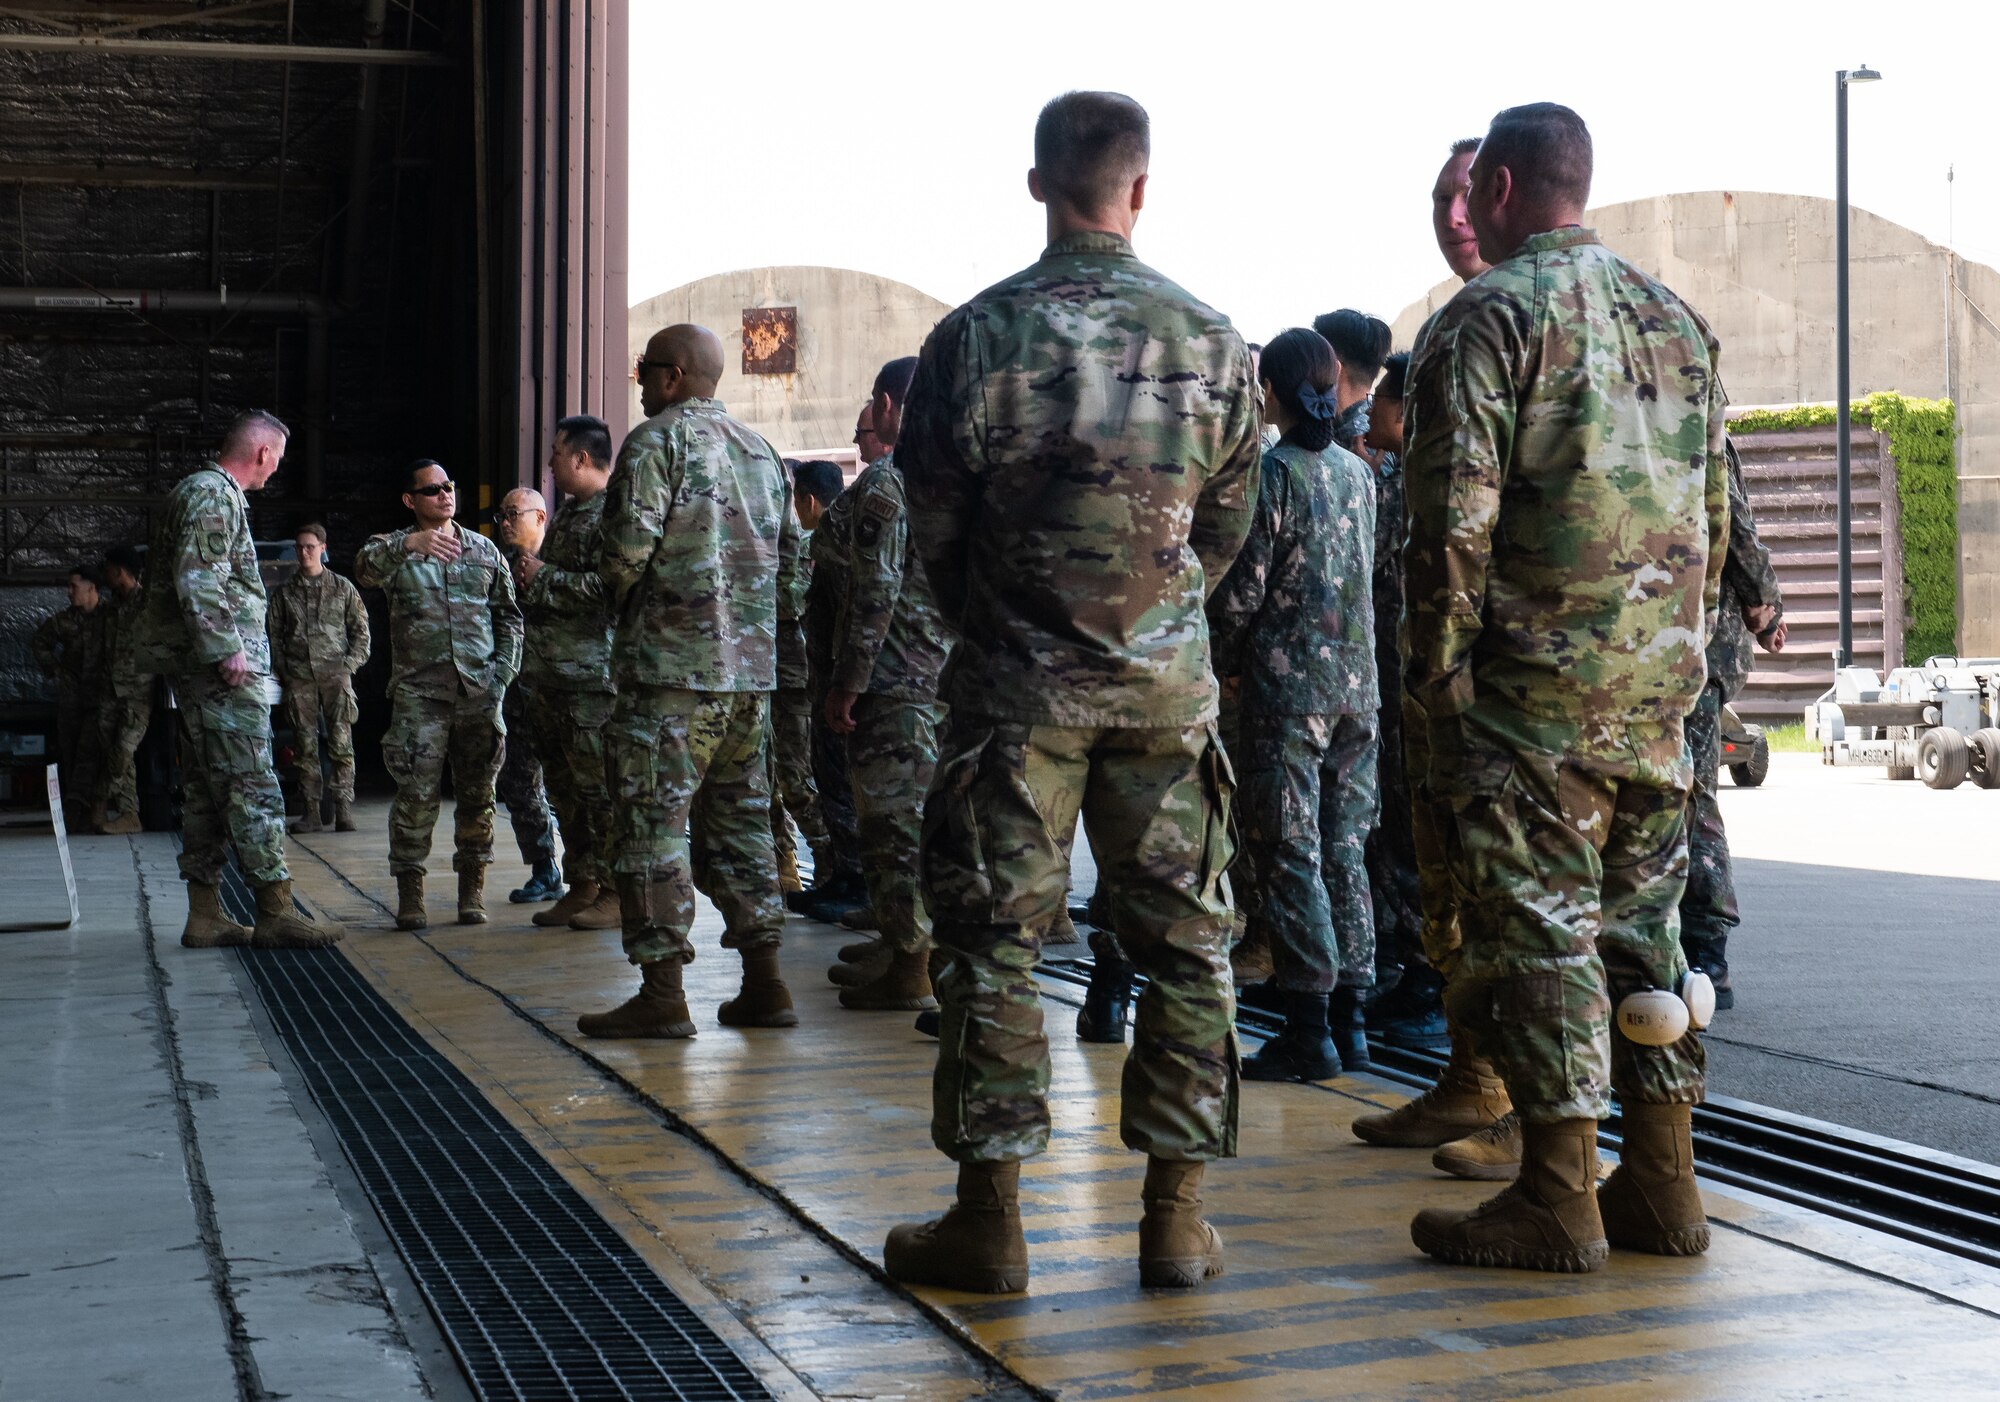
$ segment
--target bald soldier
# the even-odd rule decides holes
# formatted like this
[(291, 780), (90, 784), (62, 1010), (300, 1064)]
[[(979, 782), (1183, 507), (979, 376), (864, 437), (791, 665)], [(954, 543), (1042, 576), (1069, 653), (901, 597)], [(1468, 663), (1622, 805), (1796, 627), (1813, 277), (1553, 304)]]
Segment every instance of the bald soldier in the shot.
[(682, 968), (696, 956), (690, 938), (698, 889), (724, 916), (723, 945), (743, 958), (742, 989), (717, 1012), (725, 1027), (790, 1027), (798, 1020), (777, 962), (784, 921), (770, 818), (768, 703), (777, 681), (776, 639), (779, 598), (798, 568), (799, 536), (782, 459), (764, 439), (728, 415), (714, 395), (724, 367), (721, 341), (704, 327), (677, 324), (654, 335), (636, 366), (647, 421), (628, 434), (607, 489), (599, 570), (617, 613), (611, 662), (618, 693), (605, 742), (615, 801), (613, 849), (625, 953), (641, 970), (641, 989), (617, 1009), (578, 1018), (584, 1035), (608, 1038), (683, 1038), (695, 1035), (682, 986)]
[[(556, 828), (543, 767), (530, 720), (529, 696), (533, 683), (524, 673), (509, 686), (502, 705), (509, 743), (495, 787), (497, 801), (505, 805), (520, 857), (531, 873), (527, 884), (509, 893), (510, 903), (557, 901), (564, 894), (562, 876), (556, 864)], [(507, 493), (493, 519), (502, 553), (516, 577), (518, 600), (519, 563), (541, 551), (551, 518), (543, 495), (532, 487), (519, 487)]]

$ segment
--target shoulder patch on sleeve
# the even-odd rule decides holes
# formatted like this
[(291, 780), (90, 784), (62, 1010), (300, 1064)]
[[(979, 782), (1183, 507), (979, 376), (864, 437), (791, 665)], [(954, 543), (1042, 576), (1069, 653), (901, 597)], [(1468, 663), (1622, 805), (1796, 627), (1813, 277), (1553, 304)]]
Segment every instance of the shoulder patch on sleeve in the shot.
[(880, 492), (870, 492), (861, 504), (864, 515), (876, 521), (885, 523), (894, 519), (897, 514), (897, 504), (885, 494)]

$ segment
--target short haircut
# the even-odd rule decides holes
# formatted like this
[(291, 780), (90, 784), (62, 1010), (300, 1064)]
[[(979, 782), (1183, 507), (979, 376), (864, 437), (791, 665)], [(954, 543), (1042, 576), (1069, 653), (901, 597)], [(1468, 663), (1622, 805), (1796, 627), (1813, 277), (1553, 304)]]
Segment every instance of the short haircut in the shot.
[(1129, 97), (1113, 92), (1071, 91), (1049, 101), (1042, 109), (1035, 126), (1034, 157), (1045, 195), (1054, 195), (1080, 212), (1091, 214), (1110, 208), (1147, 168), (1150, 155), (1150, 123), (1145, 108)]
[(273, 414), (263, 409), (253, 409), (240, 414), (230, 423), (223, 436), (221, 452), (227, 456), (247, 449), (254, 438), (264, 432), (273, 432), (283, 439), (290, 436), (290, 429)]
[(900, 404), (906, 401), (918, 364), (918, 357), (907, 356), (891, 360), (882, 366), (873, 383), (872, 395), (886, 395), (892, 402)]
[(143, 571), (143, 557), (137, 548), (127, 544), (116, 546), (107, 551), (104, 560), (104, 567), (108, 569), (112, 567), (122, 568), (136, 579), (140, 577)]
[(805, 493), (823, 507), (830, 504), (843, 491), (843, 476), (837, 464), (823, 460), (812, 460), (795, 464), (792, 472), (795, 491)]
[(397, 476), (400, 492), (409, 493), (416, 484), (417, 475), (425, 468), (435, 467), (444, 472), (443, 465), (435, 460), (427, 457), (420, 457), (410, 461), (399, 470)]
[(102, 581), (99, 571), (92, 565), (84, 563), (79, 563), (70, 570), (70, 576), (80, 579), (94, 586), (100, 586)]
[(1477, 151), (1482, 143), (1482, 137), (1473, 136), (1455, 140), (1451, 145), (1449, 155), (1453, 157)]
[(1299, 419), (1284, 440), (1318, 453), (1334, 441), (1335, 424), (1331, 415), (1319, 418), (1303, 407), (1299, 389), (1308, 386), (1321, 395), (1331, 395), (1339, 374), (1334, 349), (1319, 332), (1305, 328), (1289, 328), (1267, 345), (1260, 360), (1259, 378), (1270, 382), (1279, 401)]
[(1316, 317), (1312, 328), (1328, 341), (1341, 362), (1354, 377), (1372, 379), (1381, 368), (1392, 347), (1393, 337), (1390, 327), (1379, 319), (1353, 309), (1342, 309)]
[(1381, 378), (1375, 386), (1374, 393), (1377, 398), (1399, 401), (1405, 399), (1405, 388), (1410, 355), (1406, 350), (1390, 355), (1383, 364)]
[(1506, 109), (1497, 114), (1481, 146), (1481, 158), (1487, 167), (1505, 166), (1526, 195), (1581, 209), (1588, 202), (1593, 172), (1593, 145), (1587, 126), (1574, 110), (1556, 103), (1536, 103)]
[(611, 464), (613, 449), (608, 425), (600, 418), (585, 413), (563, 417), (556, 425), (556, 433), (566, 441), (571, 448), (586, 455), (596, 464), (607, 467)]
[(1260, 355), (1263, 349), (1262, 343), (1252, 342), (1248, 342), (1247, 349), (1254, 355)]
[(299, 536), (309, 535), (316, 538), (322, 547), (326, 546), (328, 539), (327, 528), (322, 524), (314, 522), (300, 526), (294, 533), (294, 540)]

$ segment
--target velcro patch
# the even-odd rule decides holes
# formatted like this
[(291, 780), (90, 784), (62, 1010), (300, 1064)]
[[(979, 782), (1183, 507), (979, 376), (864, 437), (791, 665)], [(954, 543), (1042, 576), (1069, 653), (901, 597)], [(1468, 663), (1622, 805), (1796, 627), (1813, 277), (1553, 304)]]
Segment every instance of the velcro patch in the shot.
[(897, 513), (896, 504), (885, 496), (872, 494), (863, 501), (862, 508), (865, 516), (886, 523), (894, 519)]
[(1562, 976), (1556, 972), (1549, 971), (1518, 975), (1494, 980), (1489, 985), (1494, 1016), (1498, 1021), (1539, 1020), (1562, 1016), (1564, 1009)]

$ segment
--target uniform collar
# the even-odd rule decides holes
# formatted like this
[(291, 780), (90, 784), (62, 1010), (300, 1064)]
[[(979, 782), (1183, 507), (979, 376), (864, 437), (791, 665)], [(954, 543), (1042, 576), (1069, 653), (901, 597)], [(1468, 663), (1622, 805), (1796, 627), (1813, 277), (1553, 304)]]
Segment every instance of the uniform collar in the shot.
[(1580, 226), (1570, 226), (1534, 235), (1525, 240), (1512, 256), (1517, 257), (1602, 243), (1595, 230)]
[(247, 510), (247, 497), (242, 488), (230, 474), (221, 467), (219, 463), (212, 459), (204, 462), (204, 470), (211, 471), (222, 478), (239, 504)]
[(1118, 234), (1100, 231), (1083, 231), (1062, 236), (1051, 241), (1044, 251), (1043, 258), (1069, 254), (1092, 253), (1128, 257), (1136, 256), (1129, 240)]

